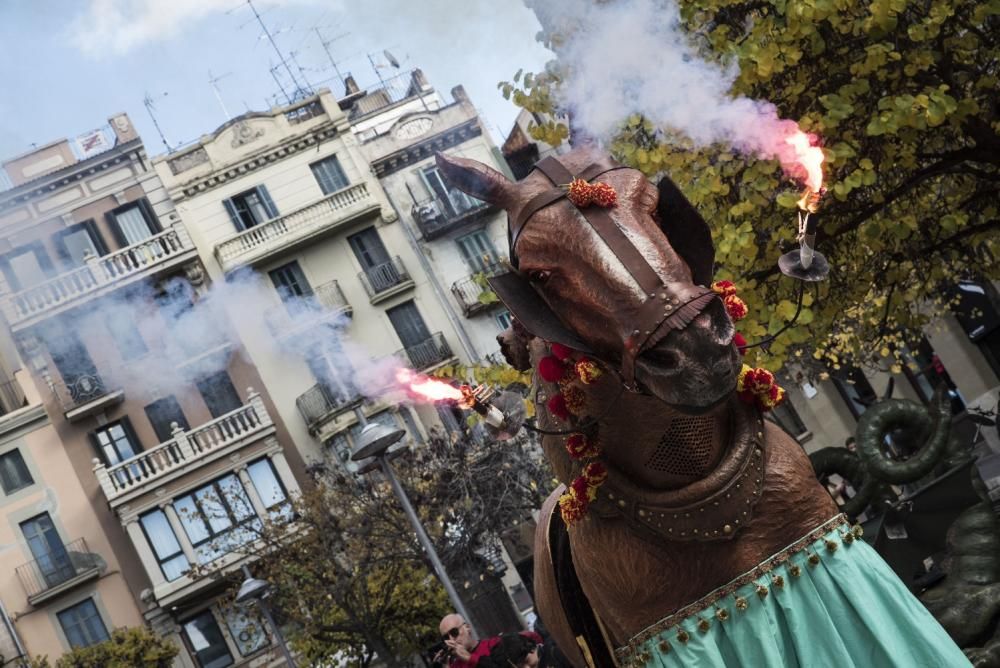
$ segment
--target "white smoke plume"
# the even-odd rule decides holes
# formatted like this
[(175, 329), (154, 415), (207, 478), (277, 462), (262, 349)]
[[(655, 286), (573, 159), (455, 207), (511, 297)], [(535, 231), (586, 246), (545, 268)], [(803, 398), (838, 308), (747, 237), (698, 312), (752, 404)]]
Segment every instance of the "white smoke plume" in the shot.
[(725, 66), (701, 58), (681, 23), (678, 5), (672, 0), (621, 0), (617, 1), (573, 0), (523, 0), (535, 13), (549, 34), (558, 34), (564, 41), (552, 47), (567, 70), (559, 92), (559, 105), (571, 114), (574, 125), (600, 140), (611, 139), (627, 116), (639, 112), (659, 127), (681, 132), (701, 147), (722, 142), (745, 154), (769, 159), (778, 158), (791, 176), (805, 178), (794, 149), (785, 140), (799, 129), (795, 122), (781, 119), (773, 103), (730, 94), (732, 85), (739, 72), (735, 65)]

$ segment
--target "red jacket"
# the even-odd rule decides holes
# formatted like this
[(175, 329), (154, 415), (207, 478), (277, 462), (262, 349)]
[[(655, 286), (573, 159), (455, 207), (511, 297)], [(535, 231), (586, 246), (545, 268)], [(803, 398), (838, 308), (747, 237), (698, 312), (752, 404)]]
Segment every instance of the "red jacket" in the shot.
[[(489, 655), (493, 647), (500, 642), (500, 636), (493, 636), (480, 641), (472, 652), (468, 661), (456, 657), (449, 663), (449, 668), (476, 668), (480, 659)], [(520, 635), (530, 638), (537, 644), (542, 644), (543, 640), (540, 635), (532, 631), (521, 631)]]

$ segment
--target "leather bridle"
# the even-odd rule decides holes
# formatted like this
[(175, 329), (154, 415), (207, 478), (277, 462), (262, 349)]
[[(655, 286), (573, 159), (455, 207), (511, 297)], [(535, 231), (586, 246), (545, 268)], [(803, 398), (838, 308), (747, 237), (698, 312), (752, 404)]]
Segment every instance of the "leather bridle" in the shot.
[[(635, 380), (635, 360), (640, 354), (656, 345), (671, 330), (680, 330), (689, 324), (717, 296), (711, 289), (703, 286), (696, 286), (693, 295), (688, 294), (682, 304), (613, 219), (608, 210), (600, 207), (575, 208), (597, 233), (642, 289), (645, 299), (634, 314), (635, 325), (624, 341), (620, 372), (627, 389), (637, 391)], [(576, 178), (591, 181), (607, 173), (628, 168), (607, 158), (599, 159), (574, 176), (560, 161), (550, 155), (533, 166), (555, 186), (532, 197), (509, 226), (510, 261), (514, 268), (519, 267), (516, 246), (522, 233), (534, 215), (543, 209), (567, 199), (566, 185)], [(525, 326), (531, 331), (531, 323), (524, 322)]]

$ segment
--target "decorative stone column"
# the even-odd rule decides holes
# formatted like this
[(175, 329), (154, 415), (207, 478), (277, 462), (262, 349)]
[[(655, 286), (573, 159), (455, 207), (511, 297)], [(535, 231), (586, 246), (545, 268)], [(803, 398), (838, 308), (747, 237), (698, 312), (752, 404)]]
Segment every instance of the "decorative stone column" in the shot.
[(268, 512), (264, 504), (249, 475), (246, 464), (243, 464), (236, 468), (236, 472), (258, 517), (264, 519), (268, 519)]
[(124, 522), (127, 533), (140, 558), (140, 560), (154, 587), (167, 583), (151, 545), (147, 540), (137, 517), (133, 517)]
[(168, 501), (161, 504), (160, 507), (163, 511), (181, 547), (182, 551), (188, 560), (189, 564), (194, 565), (198, 564), (196, 552), (185, 531), (178, 514), (172, 503)]

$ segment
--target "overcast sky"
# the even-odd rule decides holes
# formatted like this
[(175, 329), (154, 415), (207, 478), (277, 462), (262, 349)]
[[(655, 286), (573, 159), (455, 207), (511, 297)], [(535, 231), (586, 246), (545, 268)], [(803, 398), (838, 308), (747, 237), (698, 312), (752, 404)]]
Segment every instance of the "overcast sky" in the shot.
[[(176, 147), (213, 130), (227, 119), (209, 81), (209, 70), (215, 77), (223, 103), (231, 115), (268, 109), (282, 93), (270, 70), (279, 61), (245, 0), (0, 0), (0, 158), (10, 157), (62, 137), (73, 137), (101, 125), (114, 113), (125, 110), (137, 126), (151, 156), (166, 150), (142, 101), (147, 94), (154, 100), (154, 113), (168, 142)], [(371, 54), (383, 79), (396, 74), (383, 54), (386, 49), (400, 62), (402, 70), (421, 67), (434, 87), (446, 95), (454, 85), (463, 83), (496, 140), (509, 129), (518, 110), (500, 96), (495, 85), (521, 69), (538, 72), (551, 55), (534, 40), (539, 27), (534, 15), (517, 0), (252, 0), (299, 81), (316, 88), (327, 86), (339, 94), (340, 84), (315, 29), (320, 29), (341, 72), (351, 72), (362, 87), (378, 85), (377, 73), (368, 60)], [(280, 86), (293, 90), (288, 72), (279, 69)]]

